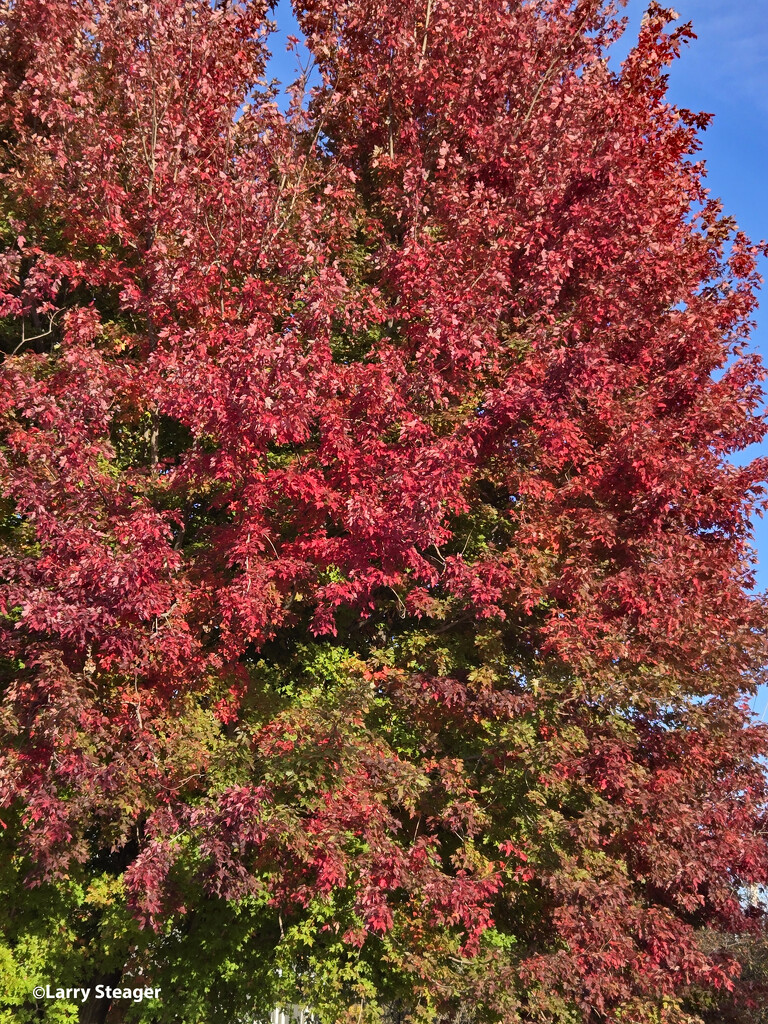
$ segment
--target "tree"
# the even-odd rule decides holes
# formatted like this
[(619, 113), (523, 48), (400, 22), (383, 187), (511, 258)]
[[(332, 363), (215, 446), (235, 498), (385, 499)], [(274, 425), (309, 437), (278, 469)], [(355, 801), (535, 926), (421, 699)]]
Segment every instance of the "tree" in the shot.
[[(279, 1003), (309, 1003), (324, 1022), (396, 1020), (684, 1024), (709, 995), (739, 990), (738, 961), (709, 935), (761, 935), (763, 913), (744, 898), (745, 887), (767, 883), (765, 728), (750, 721), (747, 702), (766, 664), (765, 601), (755, 594), (750, 518), (761, 506), (765, 460), (737, 469), (727, 459), (764, 435), (760, 362), (747, 346), (756, 299), (758, 252), (705, 189), (698, 137), (710, 118), (668, 104), (665, 71), (693, 32), (655, 2), (619, 71), (605, 57), (623, 28), (614, 6), (597, 0), (474, 0), (459, 9), (443, 0), (312, 0), (295, 8), (319, 84), (302, 72), (284, 114), (266, 81), (268, 4), (176, 0), (4, 0), (2, 7), (2, 277), (3, 671), (2, 836), (7, 1020), (251, 1021)], [(160, 1001), (33, 1002), (33, 984), (116, 985), (160, 985)]]

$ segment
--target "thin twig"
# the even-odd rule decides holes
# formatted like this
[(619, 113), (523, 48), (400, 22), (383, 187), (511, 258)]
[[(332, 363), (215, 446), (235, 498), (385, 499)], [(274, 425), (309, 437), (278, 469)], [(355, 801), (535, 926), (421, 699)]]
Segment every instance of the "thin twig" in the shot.
[(432, 12), (432, 8), (433, 0), (427, 0), (427, 4), (424, 29), (424, 33), (421, 50), (421, 56), (419, 62), (419, 71), (421, 68), (422, 62), (426, 52), (428, 40), (428, 33)]

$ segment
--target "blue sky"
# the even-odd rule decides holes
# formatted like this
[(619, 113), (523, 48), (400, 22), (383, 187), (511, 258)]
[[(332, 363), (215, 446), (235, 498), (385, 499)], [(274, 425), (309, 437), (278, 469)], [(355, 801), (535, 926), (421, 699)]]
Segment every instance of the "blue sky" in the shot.
[[(768, 239), (768, 6), (765, 0), (678, 0), (673, 4), (682, 21), (691, 21), (698, 38), (684, 48), (680, 59), (670, 68), (669, 96), (676, 105), (715, 114), (714, 122), (704, 134), (701, 157), (706, 160), (709, 189), (723, 200), (726, 213), (733, 215), (742, 229), (755, 241)], [(755, 520), (755, 541), (758, 557), (758, 588), (768, 589), (768, 518)], [(753, 343), (768, 364), (768, 284), (763, 289)], [(626, 38), (636, 32), (646, 4), (637, 0), (631, 0), (626, 10), (631, 22)], [(752, 704), (757, 714), (768, 718), (768, 692), (762, 689)], [(744, 452), (740, 462), (759, 455), (768, 455), (767, 441)], [(768, 280), (768, 261), (762, 261), (762, 273)]]
[[(669, 82), (670, 99), (679, 106), (715, 113), (715, 121), (702, 137), (709, 189), (724, 202), (725, 212), (734, 216), (742, 229), (754, 240), (768, 239), (768, 33), (768, 2), (762, 0), (680, 0), (674, 5), (682, 21), (691, 21), (698, 38), (685, 47), (679, 61), (671, 67)], [(755, 539), (760, 561), (758, 584), (761, 590), (768, 588), (768, 519), (755, 522)], [(753, 341), (768, 363), (768, 288), (764, 288)], [(631, 0), (627, 9), (631, 24), (625, 39), (636, 32), (646, 4)], [(768, 456), (768, 442), (748, 450), (738, 461), (745, 461), (759, 454)], [(768, 278), (768, 261), (763, 261), (762, 274)]]
[[(706, 161), (709, 189), (723, 200), (726, 213), (734, 216), (742, 229), (756, 241), (768, 238), (768, 0), (678, 0), (674, 5), (682, 21), (691, 21), (698, 38), (690, 43), (670, 71), (670, 100), (679, 106), (716, 114), (713, 124), (704, 134), (701, 157)], [(297, 32), (288, 1), (280, 0), (275, 16), (281, 31), (272, 38), (274, 56), (269, 72), (285, 82), (293, 78), (294, 57), (281, 52), (286, 32)], [(761, 590), (768, 588), (768, 518), (755, 522), (755, 542), (759, 558), (758, 585)], [(753, 341), (768, 363), (768, 286), (764, 290)], [(629, 0), (626, 12), (630, 21), (628, 32), (617, 50), (617, 61), (635, 35), (646, 6), (645, 0)], [(744, 460), (761, 454), (768, 455), (768, 442), (745, 452)], [(759, 694), (755, 706), (759, 713), (768, 712), (768, 693)], [(763, 262), (762, 273), (768, 279), (768, 262)]]

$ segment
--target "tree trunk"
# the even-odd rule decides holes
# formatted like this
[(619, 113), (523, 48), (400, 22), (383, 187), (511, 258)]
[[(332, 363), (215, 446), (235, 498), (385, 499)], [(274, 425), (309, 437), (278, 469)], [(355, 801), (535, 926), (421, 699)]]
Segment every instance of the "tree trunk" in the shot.
[[(99, 999), (94, 998), (97, 985), (116, 987), (122, 976), (120, 969), (109, 974), (99, 974), (90, 979), (88, 986), (91, 990), (91, 994), (87, 1002), (80, 1009), (79, 1024), (106, 1024), (112, 1000), (107, 998)], [(113, 1014), (112, 1021), (116, 1020)]]

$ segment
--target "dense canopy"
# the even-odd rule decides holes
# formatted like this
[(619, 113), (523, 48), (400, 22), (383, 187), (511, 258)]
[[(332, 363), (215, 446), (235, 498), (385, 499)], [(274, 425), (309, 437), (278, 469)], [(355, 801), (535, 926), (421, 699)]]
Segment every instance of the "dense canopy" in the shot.
[(622, 66), (607, 57), (622, 28), (616, 5), (595, 0), (312, 0), (295, 6), (307, 61), (285, 104), (266, 80), (271, 5), (250, 0), (1, 0), (0, 5), (0, 437), (1, 835), (0, 1021), (122, 1021), (124, 1003), (33, 1000), (33, 985), (157, 984), (163, 997), (131, 1006), (128, 1019), (154, 1024), (262, 1021), (276, 1004), (310, 1005), (324, 1024), (388, 1021), (548, 1024), (686, 1024), (733, 990), (733, 1006), (750, 1005), (727, 939), (763, 929), (756, 889), (767, 882), (765, 728), (751, 724), (747, 705), (766, 664), (765, 601), (755, 594), (750, 519), (762, 501), (765, 461), (736, 469), (729, 457), (763, 437), (759, 359), (747, 347), (756, 301), (758, 251), (709, 194), (697, 153), (708, 118), (668, 103), (665, 73), (692, 31), (654, 2)]

